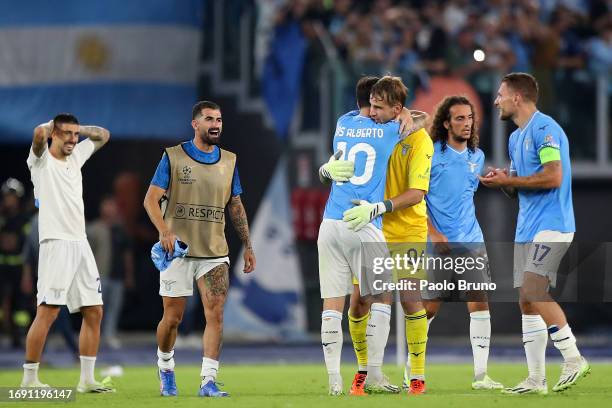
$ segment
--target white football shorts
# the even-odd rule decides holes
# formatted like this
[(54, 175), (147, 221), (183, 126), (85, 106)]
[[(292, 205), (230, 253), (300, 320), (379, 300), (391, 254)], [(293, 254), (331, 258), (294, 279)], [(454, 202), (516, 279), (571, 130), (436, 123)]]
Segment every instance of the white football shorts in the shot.
[[(340, 220), (324, 219), (320, 226), (318, 240), (319, 270), (320, 290), (322, 299), (344, 296), (353, 292), (353, 276), (358, 280), (361, 296), (381, 294), (386, 289), (381, 289), (380, 282), (388, 282), (392, 279), (389, 270), (381, 274), (375, 274), (371, 264), (374, 258), (386, 258), (390, 256), (382, 231), (370, 223), (356, 232), (348, 228), (348, 224)], [(376, 286), (374, 281), (379, 281)]]
[(193, 295), (193, 282), (201, 277), (220, 264), (227, 264), (229, 268), (230, 261), (228, 257), (211, 259), (193, 258), (176, 258), (165, 271), (160, 272), (160, 286), (159, 295), (167, 297), (184, 297)]
[(66, 305), (71, 313), (78, 312), (82, 306), (103, 305), (101, 283), (96, 263), (88, 241), (73, 241), (54, 239), (49, 239), (41, 241), (39, 253), (37, 292), (37, 305), (45, 304), (52, 305)]

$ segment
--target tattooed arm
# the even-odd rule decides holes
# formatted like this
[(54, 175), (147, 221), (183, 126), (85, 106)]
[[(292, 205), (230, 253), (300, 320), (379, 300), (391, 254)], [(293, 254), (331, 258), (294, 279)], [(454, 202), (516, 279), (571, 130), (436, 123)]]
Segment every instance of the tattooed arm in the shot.
[(107, 143), (110, 137), (110, 132), (106, 129), (101, 127), (95, 126), (80, 126), (79, 131), (80, 135), (84, 136), (88, 138), (93, 142), (95, 147), (95, 151), (99, 150), (103, 145)]
[(249, 273), (253, 271), (256, 265), (256, 261), (249, 235), (249, 230), (247, 217), (240, 196), (236, 195), (231, 198), (228, 207), (230, 217), (233, 225), (237, 233), (245, 248), (244, 257), (245, 266), (243, 270), (245, 273)]

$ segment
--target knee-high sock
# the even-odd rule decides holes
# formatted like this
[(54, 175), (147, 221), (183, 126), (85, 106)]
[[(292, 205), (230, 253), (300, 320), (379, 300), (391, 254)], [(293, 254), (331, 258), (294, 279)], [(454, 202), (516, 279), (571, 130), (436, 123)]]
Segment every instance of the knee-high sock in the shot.
[(557, 326), (553, 325), (548, 328), (549, 333), (554, 345), (561, 353), (565, 361), (571, 358), (579, 357), (580, 353), (576, 345), (576, 339), (573, 334), (568, 323), (563, 328), (559, 329)]
[(325, 362), (327, 369), (329, 375), (340, 375), (340, 366), (343, 337), (342, 330), (342, 313), (334, 310), (326, 310), (322, 312), (321, 334), (321, 338), (323, 349)]
[(383, 303), (374, 303), (371, 307), (370, 317), (366, 331), (367, 347), (367, 368), (369, 380), (378, 381), (382, 379), (382, 366), (384, 357), (384, 353), (388, 338), (390, 328), (391, 306)]
[(487, 371), (491, 330), (490, 315), (489, 311), (478, 311), (470, 313), (470, 339), (472, 348), (474, 363), (474, 377), (479, 380), (486, 375)]
[(412, 314), (406, 314), (405, 317), (406, 338), (407, 342), (410, 364), (410, 378), (424, 378), (425, 370), (425, 362), (426, 348), (428, 328), (426, 310), (424, 309)]
[(359, 317), (354, 317), (349, 314), (348, 316), (349, 322), (349, 329), (358, 364), (359, 371), (363, 371), (367, 370), (367, 365), (368, 361), (367, 356), (367, 340), (366, 336), (367, 326), (370, 315), (368, 312), (365, 316)]
[[(407, 377), (410, 373), (411, 369), (410, 358), (410, 354), (408, 354), (408, 356), (406, 360), (405, 369), (405, 374)], [(430, 326), (432, 322), (435, 318), (435, 315), (430, 318), (427, 319), (427, 333), (429, 330)]]
[(523, 340), (527, 361), (529, 376), (538, 381), (545, 379), (545, 354), (547, 342), (547, 330), (545, 322), (540, 315), (522, 315), (522, 324)]

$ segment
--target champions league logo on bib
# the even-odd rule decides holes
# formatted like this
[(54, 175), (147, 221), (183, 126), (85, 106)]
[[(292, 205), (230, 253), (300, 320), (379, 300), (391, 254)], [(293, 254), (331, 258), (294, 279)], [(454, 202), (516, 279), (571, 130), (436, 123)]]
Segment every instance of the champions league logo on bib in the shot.
[(178, 179), (181, 184), (191, 184), (195, 181), (197, 181), (195, 179), (191, 177), (192, 169), (192, 167), (186, 165), (181, 169), (181, 173), (182, 177), (178, 177), (180, 178)]

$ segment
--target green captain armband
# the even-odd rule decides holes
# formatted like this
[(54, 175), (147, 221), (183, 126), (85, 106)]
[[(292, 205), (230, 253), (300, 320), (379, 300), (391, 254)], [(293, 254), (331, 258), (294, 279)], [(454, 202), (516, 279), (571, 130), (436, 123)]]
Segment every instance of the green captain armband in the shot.
[(560, 153), (559, 149), (558, 149), (551, 147), (545, 147), (540, 150), (539, 155), (540, 160), (541, 164), (544, 164), (553, 161), (559, 161), (561, 160)]

